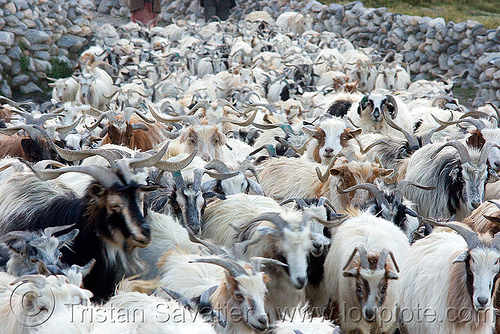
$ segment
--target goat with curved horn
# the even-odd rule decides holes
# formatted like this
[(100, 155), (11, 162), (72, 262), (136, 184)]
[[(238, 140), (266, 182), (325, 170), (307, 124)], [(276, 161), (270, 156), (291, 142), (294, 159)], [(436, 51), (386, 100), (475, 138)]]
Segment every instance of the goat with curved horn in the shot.
[(245, 269), (235, 261), (234, 261), (230, 259), (223, 258), (225, 259), (219, 258), (202, 258), (200, 259), (195, 259), (188, 262), (193, 263), (208, 263), (212, 264), (217, 265), (227, 270), (230, 275), (235, 278), (239, 276), (248, 276), (248, 275)]
[(386, 117), (385, 110), (382, 113), (382, 115), (387, 124), (396, 130), (400, 131), (405, 137), (412, 150), (417, 150), (421, 147), (416, 136), (415, 136), (393, 122), (390, 117)]
[(457, 141), (451, 141), (445, 143), (440, 147), (431, 155), (431, 159), (435, 158), (438, 153), (443, 149), (446, 147), (451, 146), (455, 148), (457, 150), (462, 161), (462, 163), (471, 162), (471, 158), (468, 152), (466, 147), (461, 143)]
[(161, 160), (157, 163), (154, 165), (159, 169), (165, 171), (178, 171), (184, 168), (189, 165), (194, 158), (198, 152), (197, 150), (194, 150), (189, 156), (184, 159), (180, 161), (174, 162), (170, 162)]
[(186, 122), (194, 126), (201, 125), (201, 123), (197, 116), (185, 116), (183, 115), (175, 117), (166, 118), (159, 115), (152, 106), (148, 105), (148, 107), (152, 115), (158, 122), (163, 123), (174, 123), (182, 121)]
[(451, 223), (440, 222), (422, 217), (420, 217), (423, 221), (430, 224), (434, 226), (444, 227), (449, 228), (455, 231), (463, 237), (466, 242), (469, 250), (482, 246), (482, 243), (478, 237), (477, 233), (463, 226)]

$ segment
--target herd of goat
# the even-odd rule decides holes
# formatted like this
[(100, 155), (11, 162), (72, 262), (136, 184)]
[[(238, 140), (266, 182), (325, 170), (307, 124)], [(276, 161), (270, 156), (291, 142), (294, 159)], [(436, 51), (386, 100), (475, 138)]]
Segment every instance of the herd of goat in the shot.
[[(500, 110), (492, 104), (470, 111), (451, 96), (451, 83), (422, 80), (411, 82), (407, 66), (396, 52), (382, 55), (372, 49), (360, 49), (332, 33), (310, 31), (311, 17), (297, 13), (284, 13), (275, 21), (265, 12), (253, 12), (240, 22), (214, 22), (201, 26), (181, 21), (149, 30), (132, 22), (117, 29), (105, 24), (96, 31), (96, 44), (83, 53), (73, 77), (54, 80), (52, 100), (40, 105), (1, 98), (0, 121), (0, 289), (1, 333), (23, 333), (288, 333), (494, 333), (498, 303), (496, 283), (500, 269), (500, 204), (493, 200), (500, 198)], [(85, 315), (112, 309), (143, 311), (141, 321), (98, 321)], [(159, 305), (170, 321), (158, 321)], [(183, 321), (173, 321), (178, 310), (183, 310)], [(308, 317), (298, 320), (295, 311)], [(25, 297), (30, 288), (38, 293)]]

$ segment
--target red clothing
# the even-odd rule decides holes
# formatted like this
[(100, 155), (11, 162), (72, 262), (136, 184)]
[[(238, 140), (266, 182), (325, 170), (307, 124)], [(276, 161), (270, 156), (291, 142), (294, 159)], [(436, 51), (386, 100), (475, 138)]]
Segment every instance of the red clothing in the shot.
[(153, 11), (153, 6), (152, 2), (145, 2), (143, 8), (131, 12), (131, 18), (132, 22), (140, 21), (141, 22), (150, 26), (156, 26), (156, 25), (158, 21), (158, 13), (154, 12)]

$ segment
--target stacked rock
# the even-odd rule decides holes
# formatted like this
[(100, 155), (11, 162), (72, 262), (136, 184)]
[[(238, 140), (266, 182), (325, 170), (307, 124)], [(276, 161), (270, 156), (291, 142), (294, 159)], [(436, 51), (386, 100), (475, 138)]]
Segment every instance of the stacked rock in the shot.
[(93, 33), (89, 23), (93, 19), (92, 0), (0, 0), (0, 94), (10, 97), (14, 88), (24, 94), (42, 90), (37, 84), (52, 68), (52, 62), (55, 58), (60, 62), (66, 62), (71, 68), (79, 54), (89, 43), (88, 39)]

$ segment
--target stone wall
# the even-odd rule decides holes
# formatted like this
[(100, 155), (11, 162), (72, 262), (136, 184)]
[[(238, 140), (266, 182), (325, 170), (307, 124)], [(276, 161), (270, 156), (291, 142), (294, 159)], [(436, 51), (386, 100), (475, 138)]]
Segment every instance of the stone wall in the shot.
[(41, 91), (40, 84), (47, 73), (52, 69), (52, 61), (65, 62), (72, 68), (79, 55), (89, 44), (89, 38), (93, 34), (90, 23), (93, 18), (92, 0), (0, 0), (0, 94), (11, 97), (13, 90), (25, 94)]

